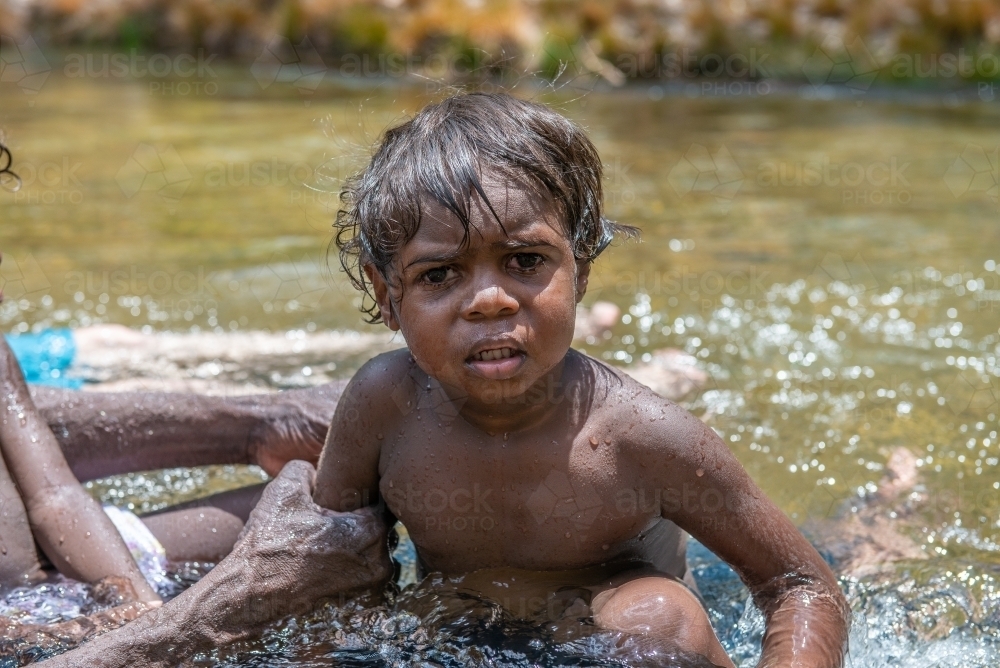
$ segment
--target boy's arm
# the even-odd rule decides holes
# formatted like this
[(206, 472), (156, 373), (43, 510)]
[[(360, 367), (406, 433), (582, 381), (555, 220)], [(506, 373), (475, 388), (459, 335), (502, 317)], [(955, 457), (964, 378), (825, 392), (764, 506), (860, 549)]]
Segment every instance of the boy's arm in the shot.
[(379, 504), (379, 463), (383, 441), (398, 428), (397, 423), (402, 414), (396, 404), (400, 399), (399, 393), (408, 369), (409, 353), (405, 350), (382, 354), (369, 361), (353, 377), (341, 397), (318, 464), (314, 500), (322, 507), (338, 511), (348, 511)]
[(247, 396), (222, 397), (175, 393), (143, 392), (84, 392), (34, 386), (30, 390), (40, 413), (58, 439), (63, 452), (75, 475), (82, 481), (128, 472), (169, 467), (220, 464), (258, 464), (273, 477), (287, 461), (297, 458), (316, 463), (329, 424), (347, 381), (338, 381), (313, 388)]
[(786, 516), (759, 489), (715, 432), (689, 413), (670, 402), (651, 396), (640, 410), (650, 413), (637, 420), (625, 439), (636, 448), (636, 476), (662, 493), (662, 515), (684, 529), (733, 567), (746, 584), (767, 622), (759, 666), (798, 666), (812, 668), (836, 668), (842, 665), (847, 639), (849, 608), (830, 568)]

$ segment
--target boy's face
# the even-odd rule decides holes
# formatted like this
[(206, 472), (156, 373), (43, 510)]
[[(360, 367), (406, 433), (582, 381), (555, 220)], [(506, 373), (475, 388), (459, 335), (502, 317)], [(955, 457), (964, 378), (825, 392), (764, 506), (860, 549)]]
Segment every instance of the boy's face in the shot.
[(576, 305), (585, 292), (590, 265), (577, 262), (558, 206), (533, 186), (490, 171), (482, 175), (482, 187), (503, 224), (502, 228), (481, 198), (473, 197), (470, 215), (472, 224), (467, 245), (462, 246), (464, 228), (454, 215), (435, 201), (425, 203), (423, 220), (416, 234), (394, 258), (392, 286), (388, 286), (375, 271), (367, 267), (385, 323), (394, 330), (401, 330), (418, 365), (451, 393), (466, 399), (466, 408), (478, 407), (494, 414), (498, 401), (516, 399), (554, 372), (558, 374), (573, 337)]

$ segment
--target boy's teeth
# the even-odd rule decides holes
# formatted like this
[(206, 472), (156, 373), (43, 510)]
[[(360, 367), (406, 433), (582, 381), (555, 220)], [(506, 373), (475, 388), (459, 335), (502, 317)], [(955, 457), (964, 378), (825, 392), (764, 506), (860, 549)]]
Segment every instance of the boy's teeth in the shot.
[(506, 347), (502, 348), (489, 350), (478, 353), (474, 356), (477, 361), (488, 361), (508, 358), (513, 356), (515, 352), (513, 348)]

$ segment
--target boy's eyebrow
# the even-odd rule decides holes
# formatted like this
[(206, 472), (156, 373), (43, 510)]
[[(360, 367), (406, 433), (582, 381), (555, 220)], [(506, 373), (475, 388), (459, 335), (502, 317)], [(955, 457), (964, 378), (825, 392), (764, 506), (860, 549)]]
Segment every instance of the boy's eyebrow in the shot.
[(453, 262), (463, 255), (460, 249), (459, 251), (434, 255), (428, 255), (419, 257), (406, 264), (403, 268), (405, 270), (412, 266), (420, 264), (443, 263)]
[(541, 237), (523, 236), (519, 238), (507, 238), (506, 240), (494, 243), (493, 246), (508, 249), (514, 249), (530, 247), (545, 246), (554, 246), (551, 242)]
[[(552, 243), (542, 237), (525, 236), (520, 238), (508, 238), (502, 241), (494, 242), (492, 247), (510, 250), (532, 247), (552, 247)], [(412, 266), (422, 264), (442, 264), (454, 262), (465, 254), (461, 248), (457, 251), (421, 256), (410, 261), (403, 267), (404, 271)]]

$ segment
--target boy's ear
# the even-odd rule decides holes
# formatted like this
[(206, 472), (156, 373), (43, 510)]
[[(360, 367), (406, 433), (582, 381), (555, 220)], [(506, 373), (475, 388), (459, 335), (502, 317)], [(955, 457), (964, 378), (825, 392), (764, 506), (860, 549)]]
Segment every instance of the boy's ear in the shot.
[(370, 264), (366, 264), (363, 268), (367, 277), (373, 288), (376, 303), (378, 306), (381, 317), (385, 324), (393, 331), (399, 331), (399, 326), (389, 296), (389, 291), (388, 286), (384, 278), (374, 265)]
[(588, 285), (591, 268), (591, 263), (583, 260), (577, 260), (577, 267), (576, 290), (576, 302), (580, 303), (586, 293)]

